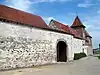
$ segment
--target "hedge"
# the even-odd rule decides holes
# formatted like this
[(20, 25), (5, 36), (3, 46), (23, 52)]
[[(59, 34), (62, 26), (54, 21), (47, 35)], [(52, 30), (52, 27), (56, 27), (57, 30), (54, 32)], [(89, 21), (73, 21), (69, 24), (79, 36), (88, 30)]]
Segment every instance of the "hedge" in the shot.
[(96, 56), (98, 57), (99, 60), (100, 58), (100, 56)]
[(74, 60), (78, 60), (78, 59), (88, 56), (84, 53), (74, 53)]

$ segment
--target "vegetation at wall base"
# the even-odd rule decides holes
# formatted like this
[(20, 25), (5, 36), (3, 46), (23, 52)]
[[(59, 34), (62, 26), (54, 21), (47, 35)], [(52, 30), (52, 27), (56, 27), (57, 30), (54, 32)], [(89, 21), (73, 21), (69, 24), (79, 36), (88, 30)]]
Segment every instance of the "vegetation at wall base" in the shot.
[(80, 60), (78, 59), (88, 56), (84, 53), (74, 53), (74, 60)]
[(100, 56), (96, 56), (98, 57), (99, 60), (100, 58)]
[(100, 51), (93, 51), (93, 54), (100, 54)]

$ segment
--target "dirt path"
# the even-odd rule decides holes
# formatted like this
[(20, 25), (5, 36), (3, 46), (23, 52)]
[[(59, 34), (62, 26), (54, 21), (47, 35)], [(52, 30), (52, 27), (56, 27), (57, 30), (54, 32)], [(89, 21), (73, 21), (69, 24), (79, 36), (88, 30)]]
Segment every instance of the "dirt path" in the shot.
[(16, 70), (6, 71), (0, 72), (0, 75), (100, 75), (100, 60), (95, 57), (86, 57), (88, 58), (84, 58), (80, 60), (66, 63), (60, 63), (58, 64), (45, 66), (32, 68), (20, 69)]

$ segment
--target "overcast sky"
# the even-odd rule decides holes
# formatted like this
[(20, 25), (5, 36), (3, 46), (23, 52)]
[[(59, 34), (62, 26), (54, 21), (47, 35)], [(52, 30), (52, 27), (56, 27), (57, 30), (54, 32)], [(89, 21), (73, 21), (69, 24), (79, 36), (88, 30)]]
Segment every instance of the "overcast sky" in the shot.
[(0, 4), (2, 4), (15, 8), (29, 12), (34, 14), (39, 15), (44, 19), (47, 24), (48, 24), (48, 22), (52, 19), (54, 19), (61, 22), (65, 24), (71, 25), (75, 17), (78, 15), (81, 20), (83, 23), (87, 28), (86, 28), (88, 32), (92, 35), (93, 39), (93, 44), (94, 48), (98, 47), (98, 45), (100, 42), (100, 0), (0, 0)]

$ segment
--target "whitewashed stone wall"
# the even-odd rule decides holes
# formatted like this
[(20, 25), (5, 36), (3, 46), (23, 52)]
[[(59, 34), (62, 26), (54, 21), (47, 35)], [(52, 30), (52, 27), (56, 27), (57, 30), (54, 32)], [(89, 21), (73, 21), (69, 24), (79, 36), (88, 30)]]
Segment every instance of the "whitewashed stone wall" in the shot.
[(87, 56), (88, 54), (88, 46), (83, 46), (83, 51)]
[(68, 61), (73, 60), (73, 59), (72, 55), (73, 57), (72, 45), (73, 43), (72, 42), (73, 36), (65, 34), (55, 32), (46, 30), (44, 30), (36, 28), (29, 27), (25, 26), (17, 25), (9, 23), (0, 22), (0, 70), (5, 69), (9, 69), (23, 67), (29, 67), (35, 65), (39, 65), (52, 63), (56, 63), (57, 59), (57, 48), (56, 50), (57, 42), (60, 41), (65, 41), (68, 47), (67, 50), (67, 57)]
[(82, 52), (84, 52), (87, 56), (88, 54), (87, 49), (88, 51), (88, 46), (85, 45), (85, 40), (81, 41), (84, 42), (81, 44), (83, 44), (82, 48)]
[(82, 40), (81, 39), (73, 38), (73, 51), (74, 53), (78, 53), (82, 52), (82, 47), (83, 49), (82, 44)]
[(87, 53), (88, 57), (90, 55), (93, 55), (93, 51), (92, 46), (88, 46)]

